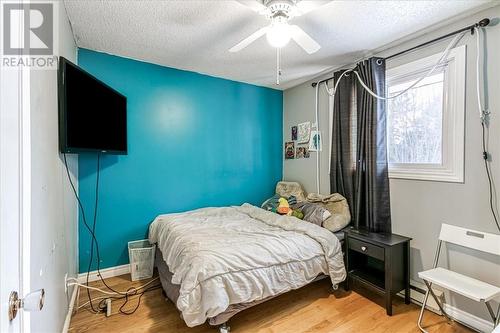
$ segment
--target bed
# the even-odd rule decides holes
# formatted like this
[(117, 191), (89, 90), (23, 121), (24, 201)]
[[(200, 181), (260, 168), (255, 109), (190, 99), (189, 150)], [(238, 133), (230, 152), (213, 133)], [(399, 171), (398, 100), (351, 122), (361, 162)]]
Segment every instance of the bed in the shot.
[(168, 297), (177, 307), (187, 326), (192, 327), (207, 322), (212, 325), (221, 325), (221, 332), (227, 331), (226, 321), (238, 312), (289, 291), (305, 286), (321, 276), (328, 276), (335, 287), (346, 278), (346, 274), (340, 242), (334, 234), (319, 226), (288, 216), (282, 216), (248, 204), (240, 206), (200, 209), (183, 213), (160, 215), (150, 224), (149, 241), (157, 244), (157, 254), (156, 263), (164, 291)]

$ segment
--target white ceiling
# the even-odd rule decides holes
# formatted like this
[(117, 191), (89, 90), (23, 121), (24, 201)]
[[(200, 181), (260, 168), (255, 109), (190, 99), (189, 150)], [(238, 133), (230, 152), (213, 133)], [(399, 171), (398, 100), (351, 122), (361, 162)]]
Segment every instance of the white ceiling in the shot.
[(484, 5), (489, 0), (385, 1), (334, 1), (292, 21), (313, 37), (322, 47), (316, 54), (308, 55), (292, 41), (283, 50), (283, 73), (281, 86), (275, 86), (276, 53), (263, 37), (238, 53), (229, 53), (228, 49), (258, 29), (269, 23), (266, 19), (234, 0), (169, 0), (163, 1), (65, 0), (65, 4), (78, 46), (166, 66), (279, 89), (285, 89), (303, 82), (319, 73), (357, 59), (360, 55), (446, 19)]

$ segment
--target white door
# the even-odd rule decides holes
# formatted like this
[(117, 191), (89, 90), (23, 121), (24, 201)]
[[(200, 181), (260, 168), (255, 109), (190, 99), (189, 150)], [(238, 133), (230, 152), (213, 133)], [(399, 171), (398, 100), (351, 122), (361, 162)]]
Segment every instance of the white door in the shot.
[(20, 332), (21, 321), (19, 316), (17, 320), (10, 321), (8, 317), (8, 302), (11, 291), (20, 292), (22, 285), (21, 273), (22, 265), (20, 253), (22, 209), (21, 195), (20, 142), (21, 113), (20, 90), (22, 71), (12, 70), (6, 70), (2, 68), (0, 74), (1, 87), (0, 94), (0, 332)]
[[(23, 229), (28, 231), (30, 217), (29, 206), (30, 171), (29, 112), (29, 71), (21, 67), (5, 69), (2, 64), (0, 68), (0, 332), (21, 332), (30, 329), (24, 324), (29, 322), (20, 310), (14, 319), (10, 320), (9, 315), (9, 297), (13, 291), (17, 292), (20, 299), (29, 289), (29, 269), (26, 265), (29, 261), (29, 242), (26, 242), (26, 237), (30, 232), (23, 233)], [(22, 24), (21, 19), (11, 32), (12, 38), (19, 38), (22, 32)], [(2, 36), (0, 40), (3, 46)]]

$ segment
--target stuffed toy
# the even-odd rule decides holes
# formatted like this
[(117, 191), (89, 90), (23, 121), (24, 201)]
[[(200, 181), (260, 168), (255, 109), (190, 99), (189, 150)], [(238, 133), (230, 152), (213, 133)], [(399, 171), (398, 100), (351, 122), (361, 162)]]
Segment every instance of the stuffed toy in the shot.
[(293, 210), (291, 215), (297, 218), (302, 220), (304, 218), (304, 214), (299, 210), (295, 210), (295, 209)]
[(279, 197), (279, 205), (276, 212), (282, 215), (291, 215), (293, 211), (290, 207), (288, 202), (285, 198), (281, 197), (280, 199)]

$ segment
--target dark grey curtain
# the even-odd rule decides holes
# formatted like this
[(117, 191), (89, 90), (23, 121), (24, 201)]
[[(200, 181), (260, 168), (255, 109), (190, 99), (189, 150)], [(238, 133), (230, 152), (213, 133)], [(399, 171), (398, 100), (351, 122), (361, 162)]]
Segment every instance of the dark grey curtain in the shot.
[[(360, 84), (352, 72), (349, 77), (341, 80), (335, 97), (334, 108), (331, 165), (330, 175), (331, 191), (340, 193), (346, 197), (350, 206), (354, 227), (376, 232), (391, 232), (390, 200), (387, 158), (386, 125), (386, 102), (370, 95)], [(358, 64), (356, 70), (364, 82), (372, 91), (381, 96), (385, 96), (385, 60), (380, 58), (371, 58)], [(339, 77), (340, 73), (333, 75)], [(345, 89), (340, 89), (343, 84)]]
[[(340, 193), (347, 199), (354, 220), (353, 204), (354, 200), (355, 151), (353, 144), (355, 136), (356, 126), (356, 120), (354, 102), (355, 93), (354, 88), (353, 73), (345, 75), (338, 84), (334, 101), (332, 137), (332, 147), (330, 168), (330, 187), (331, 193)], [(344, 71), (334, 73), (334, 82), (337, 82)]]

